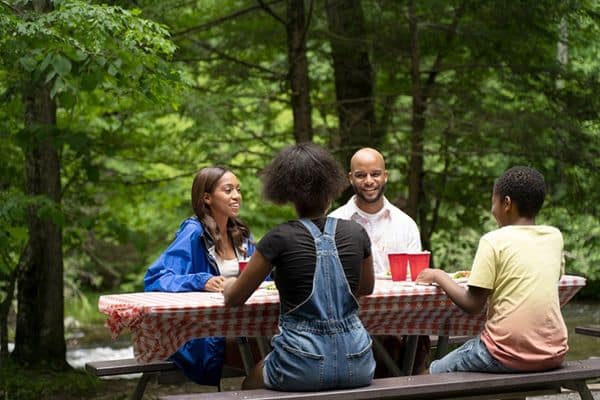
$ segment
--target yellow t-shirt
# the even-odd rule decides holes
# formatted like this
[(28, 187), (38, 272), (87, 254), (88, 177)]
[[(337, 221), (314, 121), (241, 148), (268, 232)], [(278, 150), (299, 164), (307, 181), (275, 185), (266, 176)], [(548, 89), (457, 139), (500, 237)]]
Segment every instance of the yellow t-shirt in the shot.
[(545, 370), (560, 366), (568, 352), (567, 330), (561, 313), (558, 292), (558, 283), (564, 268), (562, 252), (563, 248), (563, 239), (560, 231), (555, 227), (536, 225), (509, 225), (485, 234), (480, 240), (468, 284), (492, 290), (488, 303), (487, 319), (481, 337), (492, 356), (508, 367), (526, 371)]

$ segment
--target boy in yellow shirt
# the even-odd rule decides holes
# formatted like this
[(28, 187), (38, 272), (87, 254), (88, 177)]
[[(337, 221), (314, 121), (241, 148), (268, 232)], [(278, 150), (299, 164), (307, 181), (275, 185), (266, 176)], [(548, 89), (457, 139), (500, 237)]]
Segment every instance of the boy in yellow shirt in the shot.
[(563, 271), (563, 239), (560, 231), (554, 227), (535, 224), (535, 218), (542, 206), (545, 195), (545, 184), (543, 176), (536, 170), (528, 167), (518, 166), (509, 169), (494, 183), (491, 212), (500, 228), (489, 232), (481, 237), (466, 288), (459, 286), (443, 270), (427, 269), (417, 277), (417, 283), (438, 284), (458, 306), (468, 313), (477, 314), (488, 304), (486, 323), (481, 334), (439, 360), (433, 361), (430, 366), (430, 373), (459, 371), (500, 372), (540, 371), (559, 367), (564, 360), (568, 350), (567, 339), (567, 330), (561, 313), (558, 292), (558, 282)]

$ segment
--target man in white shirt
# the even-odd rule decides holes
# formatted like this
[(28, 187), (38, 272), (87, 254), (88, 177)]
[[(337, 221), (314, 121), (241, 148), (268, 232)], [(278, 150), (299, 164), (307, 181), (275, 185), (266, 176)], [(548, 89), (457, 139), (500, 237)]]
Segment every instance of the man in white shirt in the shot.
[[(371, 239), (372, 256), (376, 276), (384, 277), (390, 275), (389, 263), (387, 254), (391, 252), (418, 252), (422, 250), (419, 230), (414, 220), (387, 200), (384, 195), (385, 186), (388, 178), (388, 174), (382, 154), (373, 148), (362, 148), (353, 155), (348, 176), (350, 182), (356, 194), (344, 205), (333, 211), (329, 216), (342, 219), (353, 220), (363, 226)], [(386, 335), (376, 337), (396, 363), (401, 366), (406, 341), (406, 337)], [(428, 336), (420, 336), (417, 345), (417, 351), (414, 362), (413, 374), (423, 373), (430, 348), (430, 341)], [(375, 352), (377, 364), (375, 376), (380, 377), (390, 376), (390, 371), (386, 369), (380, 356)]]
[(350, 182), (356, 194), (344, 205), (333, 211), (329, 216), (342, 219), (353, 220), (365, 228), (371, 240), (375, 274), (381, 276), (390, 275), (390, 270), (387, 254), (391, 252), (421, 252), (421, 243), (419, 231), (417, 225), (413, 219), (388, 201), (384, 195), (385, 184), (387, 183), (388, 175), (383, 157), (377, 150), (370, 148), (362, 148), (353, 155), (348, 176)]

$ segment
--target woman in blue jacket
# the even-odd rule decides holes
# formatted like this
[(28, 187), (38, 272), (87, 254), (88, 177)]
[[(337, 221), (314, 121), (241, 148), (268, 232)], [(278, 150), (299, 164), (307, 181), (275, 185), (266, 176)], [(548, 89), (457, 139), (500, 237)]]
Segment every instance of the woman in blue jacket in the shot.
[[(181, 224), (174, 240), (169, 246), (147, 270), (144, 280), (145, 291), (181, 292), (194, 291), (222, 292), (225, 278), (238, 275), (239, 271), (238, 260), (248, 258), (254, 251), (254, 246), (248, 226), (238, 218), (242, 199), (239, 182), (236, 177), (229, 169), (222, 167), (208, 167), (199, 171), (194, 178), (191, 194), (192, 205), (195, 216), (187, 219)], [(187, 341), (171, 358), (189, 379), (203, 385), (217, 385), (220, 380), (226, 352), (226, 339), (221, 337), (209, 337)], [(232, 351), (237, 349), (231, 345)]]

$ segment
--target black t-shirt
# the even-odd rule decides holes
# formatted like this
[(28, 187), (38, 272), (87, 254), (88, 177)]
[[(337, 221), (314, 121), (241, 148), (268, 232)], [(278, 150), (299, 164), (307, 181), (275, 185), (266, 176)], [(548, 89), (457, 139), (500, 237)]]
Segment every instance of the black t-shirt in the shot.
[[(280, 295), (280, 300), (284, 312), (303, 302), (311, 293), (316, 260), (314, 240), (309, 232), (299, 220), (287, 222), (276, 227), (268, 232), (257, 245), (257, 250), (272, 263), (274, 270), (273, 276)], [(361, 273), (362, 261), (371, 255), (371, 244), (367, 233), (362, 226), (353, 221), (345, 220), (338, 220), (335, 237), (338, 254), (348, 282), (353, 293), (357, 291)], [(323, 232), (325, 224), (325, 218), (320, 218), (311, 221)]]

